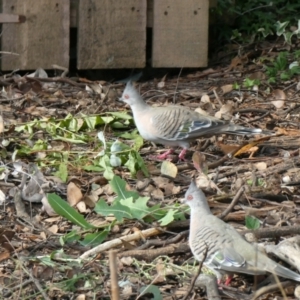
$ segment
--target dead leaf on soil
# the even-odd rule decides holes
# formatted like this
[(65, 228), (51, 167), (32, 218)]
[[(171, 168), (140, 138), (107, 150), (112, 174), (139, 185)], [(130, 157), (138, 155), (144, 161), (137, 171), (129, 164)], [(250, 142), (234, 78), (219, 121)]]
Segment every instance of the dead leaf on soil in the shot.
[(243, 147), (244, 146), (239, 145), (229, 144), (225, 144), (219, 141), (216, 142), (217, 145), (222, 151), (225, 155), (229, 155), (228, 154), (232, 155), (237, 152), (237, 151)]
[(178, 170), (176, 166), (176, 165), (169, 161), (163, 161), (163, 162), (161, 166), (161, 174), (171, 178), (175, 178), (177, 176)]
[(233, 89), (233, 84), (228, 84), (223, 86), (222, 85), (221, 89), (224, 95), (232, 91)]
[(267, 164), (264, 162), (259, 162), (255, 164), (254, 164), (257, 170), (262, 171), (267, 169)]
[(201, 98), (201, 102), (204, 103), (211, 103), (210, 98), (207, 94), (204, 94)]
[(233, 155), (236, 157), (242, 154), (251, 152), (252, 154), (258, 150), (258, 147), (254, 147), (259, 144), (270, 139), (270, 137), (264, 137), (256, 140), (254, 140), (243, 146)]
[(268, 100), (271, 100), (271, 103), (278, 109), (283, 107), (285, 103), (286, 97), (286, 95), (284, 91), (280, 89), (276, 89), (269, 95)]
[(217, 112), (215, 113), (215, 117), (219, 119), (223, 119), (229, 121), (227, 120), (231, 120), (232, 116), (232, 114), (233, 108), (231, 104), (224, 104), (226, 105), (222, 105), (221, 109)]
[(49, 231), (55, 234), (58, 232), (58, 227), (55, 223), (55, 225), (50, 226), (52, 227), (47, 228)]
[(300, 136), (300, 130), (296, 129), (287, 129), (275, 127), (274, 129), (276, 130), (276, 134), (278, 135), (295, 136)]
[(202, 172), (206, 173), (207, 169), (207, 166), (206, 159), (205, 155), (200, 152), (196, 151), (195, 153), (194, 151), (192, 158), (193, 164), (196, 169), (199, 173), (203, 173)]
[(81, 202), (78, 202), (76, 206), (79, 212), (82, 213), (86, 213), (88, 210), (84, 201), (79, 201)]
[(81, 190), (72, 182), (70, 182), (67, 187), (67, 199), (68, 203), (72, 206), (74, 206), (81, 200), (83, 196)]

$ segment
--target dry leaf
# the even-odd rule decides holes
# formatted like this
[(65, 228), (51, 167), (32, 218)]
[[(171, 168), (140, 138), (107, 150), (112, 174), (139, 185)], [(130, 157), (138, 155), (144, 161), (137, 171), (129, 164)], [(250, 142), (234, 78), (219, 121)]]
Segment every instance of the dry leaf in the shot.
[(222, 86), (221, 89), (223, 91), (223, 95), (224, 94), (231, 92), (233, 89), (233, 85), (232, 84), (229, 84)]
[(255, 164), (254, 164), (257, 169), (257, 170), (262, 171), (267, 169), (267, 164), (264, 162), (259, 162)]
[(57, 216), (57, 214), (52, 208), (50, 205), (46, 196), (44, 196), (41, 201), (43, 205), (42, 210), (43, 211), (44, 211), (50, 216)]
[(193, 153), (192, 159), (194, 166), (199, 173), (204, 172), (206, 172), (207, 168), (206, 159), (205, 155), (197, 151)]
[(175, 178), (177, 175), (178, 170), (176, 166), (176, 165), (169, 161), (163, 161), (163, 162), (161, 166), (161, 174), (168, 177), (173, 178)]
[(93, 194), (89, 195), (83, 196), (85, 197), (81, 200), (90, 208), (94, 208), (95, 206), (96, 201), (97, 203), (98, 198), (99, 197), (97, 197)]
[(164, 198), (164, 194), (160, 189), (156, 189), (151, 192), (151, 196), (155, 199), (159, 200), (163, 200)]
[(276, 89), (270, 94), (269, 99), (273, 101), (270, 102), (278, 109), (283, 107), (285, 103), (286, 97), (286, 95), (284, 91), (279, 89)]
[(132, 257), (128, 256), (129, 257), (124, 257), (120, 258), (120, 262), (121, 261), (123, 265), (127, 266), (131, 266), (133, 264), (133, 260)]
[[(254, 148), (255, 146), (260, 144), (261, 143), (270, 139), (271, 138), (267, 136), (256, 140), (251, 141), (247, 144), (241, 147), (234, 155), (235, 157), (245, 153), (252, 152), (254, 152), (258, 150), (258, 147)], [(250, 148), (254, 147), (253, 148), (253, 149)]]
[(78, 202), (76, 206), (79, 212), (84, 213), (87, 211), (85, 202), (83, 201), (79, 201), (81, 202)]
[(55, 225), (53, 225), (47, 229), (49, 230), (49, 231), (56, 234), (58, 231), (58, 227), (55, 223)]
[(195, 111), (196, 112), (200, 114), (205, 116), (209, 116), (209, 114), (205, 111), (199, 107), (200, 108), (196, 108)]
[(300, 130), (296, 129), (287, 129), (275, 127), (274, 129), (276, 130), (276, 134), (278, 135), (295, 136), (300, 136)]
[(266, 76), (264, 75), (266, 74), (260, 71), (256, 71), (258, 72), (254, 72), (249, 75), (249, 79), (254, 80), (254, 79), (258, 79), (260, 80), (265, 79)]
[(210, 102), (210, 97), (206, 94), (201, 97), (201, 102), (204, 103), (210, 103), (211, 101)]
[(0, 115), (0, 133), (3, 133), (4, 131), (4, 123), (2, 115)]
[(68, 203), (72, 206), (74, 206), (81, 200), (83, 196), (81, 190), (72, 182), (70, 182), (67, 187), (67, 199)]
[(232, 155), (237, 152), (237, 151), (243, 147), (244, 146), (239, 145), (227, 144), (225, 144), (219, 141), (216, 142), (216, 143), (219, 148), (220, 146), (220, 148), (225, 155), (229, 155), (228, 154)]

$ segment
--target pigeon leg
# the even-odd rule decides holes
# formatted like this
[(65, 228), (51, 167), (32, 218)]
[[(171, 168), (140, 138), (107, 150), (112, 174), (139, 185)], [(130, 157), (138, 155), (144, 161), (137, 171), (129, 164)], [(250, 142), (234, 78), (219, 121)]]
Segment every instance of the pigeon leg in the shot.
[(185, 156), (185, 155), (187, 151), (186, 149), (182, 149), (182, 150), (179, 155), (180, 156), (178, 156), (180, 161), (186, 161)]
[(174, 149), (169, 149), (169, 150), (160, 155), (156, 156), (156, 158), (160, 160), (164, 160), (168, 158), (168, 155), (172, 154), (174, 151)]
[(228, 275), (226, 280), (224, 284), (227, 286), (229, 285), (233, 277), (232, 275)]

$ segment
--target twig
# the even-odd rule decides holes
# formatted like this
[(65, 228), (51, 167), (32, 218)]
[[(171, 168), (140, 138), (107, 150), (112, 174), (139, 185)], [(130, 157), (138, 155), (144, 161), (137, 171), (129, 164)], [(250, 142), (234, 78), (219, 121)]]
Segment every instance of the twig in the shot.
[(171, 245), (169, 246), (152, 249), (140, 250), (139, 249), (135, 250), (130, 250), (122, 252), (118, 254), (118, 257), (126, 257), (128, 256), (147, 261), (152, 261), (159, 256), (166, 255), (176, 254), (181, 253), (187, 253), (191, 250), (190, 249), (188, 245), (184, 243), (179, 243), (181, 244)]
[(177, 79), (175, 90), (174, 96), (173, 99), (173, 104), (177, 103), (176, 102), (176, 91), (178, 87), (179, 79), (182, 72), (183, 68), (181, 68), (179, 73)]
[(218, 289), (217, 280), (215, 276), (214, 275), (204, 274), (200, 274), (197, 279), (195, 283), (195, 286), (201, 286), (199, 287), (205, 286), (206, 290), (207, 298), (209, 300), (221, 300)]
[(233, 199), (229, 206), (218, 216), (220, 219), (224, 219), (231, 211), (236, 204), (239, 200), (244, 191), (244, 186), (241, 186), (240, 188)]
[(156, 235), (161, 234), (161, 231), (158, 230), (154, 228), (153, 228), (142, 231), (136, 232), (130, 235), (125, 236), (121, 238), (113, 239), (115, 240), (108, 241), (93, 248), (87, 251), (80, 256), (81, 259), (86, 259), (90, 256), (92, 256), (112, 248), (119, 246), (123, 244), (123, 241), (128, 242)]
[(228, 154), (224, 156), (220, 159), (213, 163), (208, 164), (208, 169), (212, 169), (217, 167), (221, 165), (226, 161), (230, 159), (229, 155)]
[(295, 282), (290, 281), (280, 282), (281, 288), (279, 286), (277, 283), (267, 286), (263, 287), (255, 292), (252, 297), (253, 300), (254, 300), (267, 293), (274, 292), (280, 289), (282, 289), (286, 288), (290, 286), (295, 285)]
[(291, 226), (293, 227), (287, 226), (283, 226), (285, 227), (269, 228), (263, 228), (255, 230), (245, 230), (240, 232), (240, 234), (245, 235), (246, 233), (250, 233), (254, 234), (257, 239), (268, 238), (276, 238), (284, 236), (291, 235), (300, 234), (300, 226)]
[(194, 287), (195, 283), (201, 272), (201, 271), (203, 264), (207, 257), (208, 251), (208, 247), (206, 244), (206, 247), (204, 255), (202, 261), (200, 263), (198, 270), (191, 283), (189, 290), (188, 289), (187, 293), (183, 299), (183, 300), (187, 300), (189, 295)]
[(116, 260), (117, 256), (116, 255), (116, 251), (112, 250), (110, 250), (109, 255), (109, 265), (110, 269), (111, 287), (111, 299), (114, 300), (119, 300), (120, 298), (118, 282), (117, 269), (117, 264)]
[(178, 242), (189, 234), (189, 230), (186, 230), (181, 232), (174, 237), (170, 239), (164, 240), (163, 241), (155, 239), (156, 240), (150, 240), (146, 242), (146, 243), (139, 247), (138, 246), (138, 250), (143, 250), (151, 247), (152, 246), (166, 246), (171, 244), (176, 243)]

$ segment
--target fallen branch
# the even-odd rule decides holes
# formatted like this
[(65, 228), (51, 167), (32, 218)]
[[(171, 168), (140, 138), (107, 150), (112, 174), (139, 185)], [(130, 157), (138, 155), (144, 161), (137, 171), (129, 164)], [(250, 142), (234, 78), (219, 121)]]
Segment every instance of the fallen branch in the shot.
[(80, 256), (81, 259), (86, 259), (91, 256), (95, 255), (101, 252), (123, 245), (123, 241), (128, 242), (146, 238), (152, 236), (160, 234), (162, 232), (154, 228), (150, 228), (152, 229), (147, 229), (143, 231), (139, 231), (132, 234), (109, 241), (108, 241), (93, 248), (87, 251)]
[(196, 281), (198, 278), (201, 272), (203, 264), (207, 257), (208, 249), (209, 249), (206, 243), (206, 247), (205, 252), (203, 258), (200, 263), (198, 270), (193, 279), (191, 283), (190, 287), (185, 296), (183, 299), (184, 300), (188, 299), (189, 295), (193, 289)]
[(286, 281), (284, 282), (280, 282), (280, 287), (278, 283), (277, 283), (264, 287), (258, 290), (253, 294), (251, 299), (255, 300), (256, 299), (265, 294), (268, 293), (274, 292), (288, 287), (296, 284), (292, 281)]
[(190, 249), (187, 243), (181, 243), (177, 245), (172, 245), (160, 248), (141, 250), (130, 250), (122, 252), (118, 254), (118, 257), (128, 257), (126, 256), (134, 257), (139, 260), (152, 261), (159, 256), (164, 255), (176, 254), (181, 253), (185, 253), (190, 252)]
[(117, 271), (116, 252), (113, 250), (112, 249), (109, 253), (109, 265), (110, 269), (111, 287), (111, 299), (114, 300), (119, 300), (120, 298), (118, 280)]
[(244, 235), (248, 233), (252, 233), (257, 239), (268, 238), (276, 238), (284, 236), (291, 235), (300, 234), (300, 226), (286, 226), (282, 227), (268, 228), (263, 228), (255, 230), (244, 230), (240, 232), (238, 232), (242, 235)]
[(236, 204), (239, 200), (244, 191), (244, 186), (241, 186), (239, 190), (238, 191), (230, 204), (227, 208), (228, 209), (224, 210), (220, 215), (217, 216), (221, 219), (224, 219), (231, 211)]

